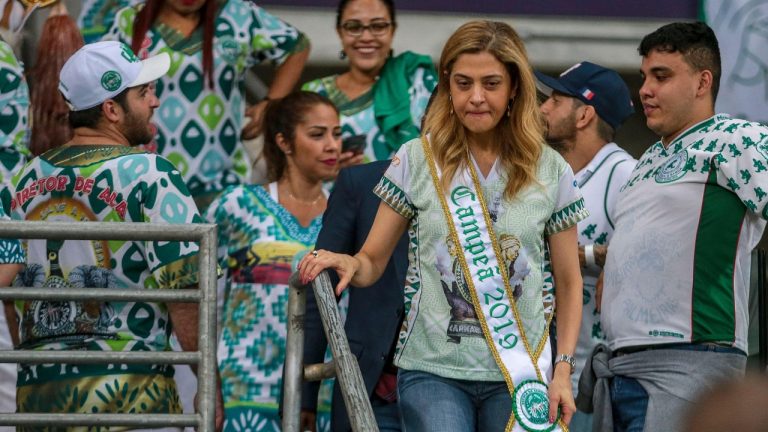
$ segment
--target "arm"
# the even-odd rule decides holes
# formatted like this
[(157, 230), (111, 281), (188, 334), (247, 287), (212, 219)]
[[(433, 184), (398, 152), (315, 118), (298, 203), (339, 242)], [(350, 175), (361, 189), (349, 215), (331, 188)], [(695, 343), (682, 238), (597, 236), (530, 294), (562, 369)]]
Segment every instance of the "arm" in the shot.
[[(595, 265), (601, 268), (605, 267), (605, 262), (607, 254), (607, 246), (603, 245), (593, 244), (593, 254)], [(579, 263), (581, 267), (587, 267), (586, 257), (585, 252), (585, 246), (581, 244), (578, 248)]]
[(382, 202), (379, 207), (374, 223), (363, 247), (355, 256), (337, 254), (327, 251), (318, 251), (317, 257), (307, 254), (299, 265), (299, 269), (302, 283), (309, 283), (322, 271), (327, 268), (334, 268), (341, 279), (336, 289), (337, 296), (351, 283), (358, 287), (367, 287), (377, 281), (381, 276), (400, 238), (408, 227), (408, 220), (386, 204)]
[[(557, 344), (557, 354), (574, 354), (580, 326), (582, 302), (582, 280), (578, 262), (577, 245), (577, 231), (575, 226), (554, 234), (549, 237), (549, 244), (556, 290)], [(558, 405), (562, 408), (563, 422), (569, 423), (576, 409), (574, 403), (570, 377), (570, 366), (563, 361), (555, 365), (553, 380), (550, 386), (550, 418), (554, 419)]]
[(269, 99), (276, 99), (284, 97), (294, 89), (299, 80), (310, 52), (309, 42), (307, 41), (306, 49), (290, 54), (281, 65), (276, 68), (275, 73), (275, 77), (267, 93), (267, 99), (263, 100), (247, 109), (245, 114), (253, 120), (243, 128), (242, 135), (242, 139), (252, 139), (261, 134), (263, 117), (266, 106)]
[[(12, 341), (14, 346), (18, 346), (19, 342), (19, 332), (17, 318), (13, 300), (3, 301), (7, 324)], [(0, 267), (0, 287), (9, 287), (17, 273), (23, 268), (23, 264), (2, 264)]]

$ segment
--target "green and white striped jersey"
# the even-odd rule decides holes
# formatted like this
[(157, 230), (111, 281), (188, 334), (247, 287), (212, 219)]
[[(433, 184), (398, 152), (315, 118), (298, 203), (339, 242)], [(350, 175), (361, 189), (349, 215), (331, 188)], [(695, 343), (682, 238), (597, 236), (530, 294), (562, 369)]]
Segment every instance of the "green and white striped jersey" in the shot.
[(689, 128), (667, 147), (658, 142), (649, 148), (640, 159), (618, 199), (614, 235), (611, 241), (605, 271), (605, 284), (602, 302), (602, 323), (611, 349), (641, 345), (688, 342), (722, 342), (747, 352), (748, 292), (751, 252), (761, 238), (768, 212), (768, 127), (718, 114)]

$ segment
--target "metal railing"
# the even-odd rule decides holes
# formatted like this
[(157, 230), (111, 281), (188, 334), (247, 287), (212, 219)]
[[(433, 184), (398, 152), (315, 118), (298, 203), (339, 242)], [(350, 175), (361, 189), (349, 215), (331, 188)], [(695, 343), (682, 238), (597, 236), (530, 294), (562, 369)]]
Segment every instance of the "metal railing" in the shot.
[(336, 376), (341, 386), (341, 390), (353, 430), (357, 432), (379, 432), (356, 357), (351, 352), (339, 313), (331, 282), (325, 270), (312, 283), (324, 330), (330, 346), (334, 362), (303, 366), (304, 346), (304, 326), (306, 307), (306, 298), (305, 287), (301, 285), (296, 274), (291, 277), (289, 288), (288, 313), (288, 324), (284, 378), (283, 413), (283, 432), (299, 432), (300, 423), (302, 379), (314, 381)]
[(0, 363), (57, 363), (80, 364), (108, 363), (133, 364), (155, 364), (160, 363), (197, 365), (198, 385), (198, 414), (156, 414), (0, 413), (0, 426), (41, 426), (53, 424), (63, 426), (123, 426), (144, 428), (193, 426), (204, 432), (213, 432), (215, 424), (216, 364), (216, 252), (217, 248), (216, 226), (209, 224), (170, 224), (91, 222), (0, 222), (0, 238), (68, 240), (137, 240), (199, 242), (199, 289), (170, 290), (116, 289), (88, 288), (78, 289), (0, 288), (0, 300), (71, 300), (177, 302), (199, 302), (198, 352), (133, 352), (0, 350)]

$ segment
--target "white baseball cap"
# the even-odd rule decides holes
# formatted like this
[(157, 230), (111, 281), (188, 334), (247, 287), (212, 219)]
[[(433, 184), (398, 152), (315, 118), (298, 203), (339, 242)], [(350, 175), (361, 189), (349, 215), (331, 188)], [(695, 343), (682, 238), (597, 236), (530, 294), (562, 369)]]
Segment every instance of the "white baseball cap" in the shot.
[(165, 52), (142, 61), (138, 59), (128, 45), (115, 41), (103, 41), (85, 45), (73, 54), (62, 67), (60, 74), (59, 90), (67, 101), (72, 111), (80, 111), (94, 107), (124, 91), (125, 89), (142, 85), (158, 79), (170, 69), (170, 56)]

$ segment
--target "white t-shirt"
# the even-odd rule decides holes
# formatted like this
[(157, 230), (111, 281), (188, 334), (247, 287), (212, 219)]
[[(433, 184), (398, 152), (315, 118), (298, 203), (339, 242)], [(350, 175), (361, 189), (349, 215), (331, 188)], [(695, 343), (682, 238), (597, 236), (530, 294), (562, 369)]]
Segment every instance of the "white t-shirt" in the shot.
[(611, 241), (606, 267), (601, 320), (611, 349), (654, 344), (697, 342), (719, 342), (747, 351), (748, 297), (751, 252), (762, 236), (768, 209), (768, 127), (718, 114), (691, 127), (667, 147), (658, 141), (644, 153), (618, 198), (615, 217), (615, 233)]
[[(605, 144), (588, 164), (574, 175), (585, 201), (585, 206), (589, 213), (588, 217), (578, 223), (578, 241), (580, 246), (593, 245), (608, 245), (614, 232), (614, 217), (615, 205), (620, 189), (627, 181), (637, 161), (615, 143)], [(572, 378), (574, 391), (578, 388), (578, 379), (587, 357), (598, 343), (604, 342), (605, 338), (595, 300), (595, 287), (601, 268), (596, 266), (581, 269), (584, 284), (582, 318), (578, 342), (575, 353), (576, 368)]]

